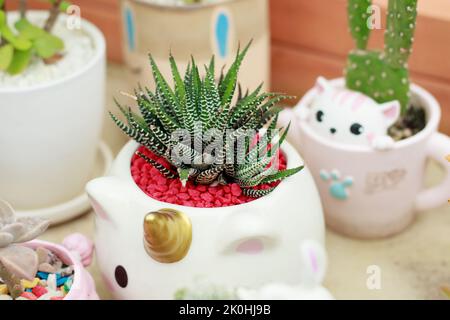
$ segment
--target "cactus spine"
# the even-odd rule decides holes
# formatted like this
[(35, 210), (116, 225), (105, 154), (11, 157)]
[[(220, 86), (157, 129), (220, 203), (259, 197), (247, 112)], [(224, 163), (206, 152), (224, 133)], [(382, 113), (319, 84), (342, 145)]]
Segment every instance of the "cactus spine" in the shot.
[(349, 53), (346, 70), (346, 83), (348, 88), (365, 93), (380, 103), (397, 100), (401, 103), (403, 114), (409, 105), (410, 93), (410, 83), (407, 62), (412, 50), (413, 37), (416, 25), (417, 9), (417, 0), (389, 0), (387, 19), (387, 27), (385, 33), (385, 51), (366, 50), (370, 32), (368, 21), (370, 13), (371, 0), (348, 0), (348, 19), (352, 36), (356, 44), (356, 49)]

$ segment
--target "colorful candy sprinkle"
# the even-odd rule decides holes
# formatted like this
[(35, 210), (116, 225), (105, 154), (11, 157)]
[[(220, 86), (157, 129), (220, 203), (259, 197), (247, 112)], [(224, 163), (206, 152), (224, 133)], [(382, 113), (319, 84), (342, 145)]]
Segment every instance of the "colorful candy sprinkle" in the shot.
[(40, 297), (48, 292), (49, 291), (45, 288), (41, 286), (37, 286), (33, 288), (32, 292), (36, 297)]
[(0, 295), (6, 295), (8, 293), (8, 289), (6, 285), (4, 284), (0, 284)]
[(26, 289), (31, 289), (35, 287), (35, 286), (39, 284), (40, 279), (38, 278), (34, 278), (33, 281), (23, 280), (21, 280), (21, 282), (22, 286)]
[(37, 298), (33, 293), (29, 292), (24, 292), (19, 296), (28, 300), (37, 300)]
[(39, 272), (38, 271), (37, 276), (41, 279), (47, 280), (49, 273), (43, 272)]

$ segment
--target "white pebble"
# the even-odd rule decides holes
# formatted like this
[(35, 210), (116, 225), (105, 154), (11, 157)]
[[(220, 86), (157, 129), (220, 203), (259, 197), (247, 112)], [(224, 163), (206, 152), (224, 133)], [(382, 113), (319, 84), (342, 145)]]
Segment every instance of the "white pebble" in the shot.
[(56, 275), (54, 274), (49, 274), (47, 280), (47, 285), (49, 290), (53, 290), (56, 291), (57, 287)]

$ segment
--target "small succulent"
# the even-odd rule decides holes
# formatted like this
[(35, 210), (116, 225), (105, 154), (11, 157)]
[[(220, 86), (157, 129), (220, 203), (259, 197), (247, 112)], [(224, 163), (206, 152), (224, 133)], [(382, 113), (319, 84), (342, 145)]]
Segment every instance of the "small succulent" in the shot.
[(19, 74), (25, 70), (34, 56), (44, 60), (47, 63), (51, 63), (61, 58), (60, 53), (64, 48), (64, 42), (58, 37), (50, 33), (61, 11), (66, 11), (70, 4), (69, 2), (60, 0), (45, 0), (52, 4), (48, 18), (43, 27), (40, 27), (33, 24), (26, 18), (26, 0), (20, 0), (20, 19), (14, 24), (15, 32), (9, 25), (7, 19), (7, 12), (5, 8), (6, 0), (0, 0), (0, 70), (13, 75)]
[(13, 298), (19, 296), (22, 292), (21, 279), (33, 280), (38, 270), (39, 259), (36, 251), (20, 244), (34, 239), (45, 231), (49, 225), (48, 221), (37, 218), (16, 218), (12, 207), (4, 201), (0, 199), (0, 277), (8, 287), (10, 293)]
[[(179, 178), (184, 185), (188, 179), (200, 185), (238, 183), (246, 196), (260, 197), (270, 193), (275, 187), (255, 190), (256, 186), (278, 182), (300, 171), (302, 167), (279, 171), (277, 166), (273, 165), (279, 157), (279, 149), (287, 134), (289, 127), (285, 129), (276, 129), (277, 116), (281, 109), (275, 105), (289, 96), (272, 93), (260, 93), (262, 85), (252, 92), (243, 93), (237, 82), (238, 71), (251, 43), (242, 51), (238, 50), (235, 60), (226, 73), (222, 70), (222, 75), (216, 81), (214, 56), (205, 68), (205, 75), (202, 79), (194, 57), (188, 66), (183, 80), (172, 54), (169, 59), (171, 67), (174, 85), (173, 90), (161, 73), (150, 54), (150, 61), (156, 86), (155, 92), (140, 87), (132, 97), (137, 104), (142, 117), (115, 101), (127, 120), (126, 124), (111, 113), (112, 119), (125, 133), (147, 148), (157, 156), (166, 159), (172, 166), (167, 167), (143, 154), (138, 154), (158, 170), (167, 178)], [(267, 131), (261, 130), (268, 123)], [(182, 140), (177, 140), (181, 132)]]
[(389, 0), (387, 16), (387, 27), (385, 33), (385, 46), (384, 51), (367, 50), (367, 45), (371, 29), (368, 23), (369, 15), (368, 10), (373, 0), (348, 0), (348, 17), (351, 33), (357, 48), (349, 53), (346, 70), (346, 84), (349, 89), (359, 91), (371, 97), (380, 103), (397, 100), (401, 103), (403, 115), (409, 106), (410, 94), (410, 82), (407, 62), (412, 50), (413, 39), (416, 25), (417, 9), (417, 0)]

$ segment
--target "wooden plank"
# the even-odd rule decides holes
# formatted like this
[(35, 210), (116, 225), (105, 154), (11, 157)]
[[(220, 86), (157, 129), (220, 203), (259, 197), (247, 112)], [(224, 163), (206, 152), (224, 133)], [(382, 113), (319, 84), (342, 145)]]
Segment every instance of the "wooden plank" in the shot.
[(271, 24), (272, 38), (278, 41), (306, 47), (320, 51), (329, 52), (343, 56), (353, 47), (352, 41), (348, 31), (345, 8), (346, 0), (316, 0), (312, 1), (306, 0), (270, 0), (271, 18)]
[[(271, 22), (273, 39), (294, 46), (304, 47), (319, 51), (328, 52), (344, 58), (353, 46), (352, 40), (348, 32), (346, 9), (347, 0), (271, 0)], [(420, 9), (425, 8), (419, 14), (413, 54), (410, 61), (411, 70), (431, 76), (450, 80), (450, 53), (450, 42), (448, 38), (450, 31), (450, 10), (446, 11), (439, 10), (442, 0), (419, 1), (428, 5), (421, 5)], [(373, 31), (369, 47), (374, 48), (383, 48), (383, 35), (384, 29)], [(382, 28), (385, 26), (385, 19), (383, 18)], [(448, 4), (441, 8), (447, 8)]]
[[(344, 64), (341, 57), (331, 55), (309, 50), (300, 50), (296, 47), (289, 47), (281, 43), (274, 42), (272, 46), (272, 90), (279, 92), (283, 92), (300, 97), (313, 86), (317, 77), (321, 75), (329, 79), (342, 76), (342, 71)], [(442, 108), (442, 117), (440, 129), (444, 132), (450, 135), (450, 84), (425, 75), (413, 73), (412, 80), (430, 91), (437, 99), (440, 103)], [(297, 100), (294, 100), (290, 103), (295, 104)]]

